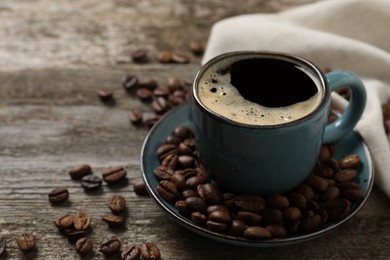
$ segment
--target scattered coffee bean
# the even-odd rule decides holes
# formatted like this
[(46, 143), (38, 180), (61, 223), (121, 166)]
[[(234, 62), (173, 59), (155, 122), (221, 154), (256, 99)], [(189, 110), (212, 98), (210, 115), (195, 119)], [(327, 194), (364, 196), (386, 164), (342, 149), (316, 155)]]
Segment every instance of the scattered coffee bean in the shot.
[(91, 215), (83, 211), (78, 211), (73, 217), (73, 224), (75, 229), (78, 230), (86, 230), (89, 228), (91, 221)]
[(131, 57), (133, 61), (138, 63), (141, 62), (146, 61), (147, 57), (147, 51), (142, 49), (137, 49), (139, 50), (136, 50), (131, 53)]
[(70, 243), (75, 243), (79, 240), (78, 239), (82, 238), (86, 236), (86, 231), (84, 230), (77, 230), (73, 228), (69, 229), (64, 230), (64, 233)]
[(97, 89), (97, 94), (100, 99), (100, 100), (104, 102), (109, 101), (113, 99), (113, 91), (109, 89), (99, 89), (98, 91)]
[(172, 53), (168, 51), (162, 51), (158, 54), (158, 58), (157, 56), (159, 62), (162, 63), (167, 63), (171, 62), (172, 58)]
[(143, 119), (143, 114), (141, 110), (136, 108), (132, 108), (134, 109), (131, 109), (128, 115), (128, 117), (130, 121), (133, 125), (137, 125), (141, 123)]
[(117, 166), (119, 167), (110, 167), (104, 170), (102, 174), (102, 177), (105, 182), (109, 184), (115, 184), (120, 182), (126, 178), (127, 172), (123, 167)]
[(3, 255), (3, 254), (6, 250), (6, 240), (4, 238), (0, 238), (0, 256)]
[(126, 202), (123, 196), (119, 195), (113, 195), (108, 201), (108, 207), (114, 212), (119, 213), (123, 211), (126, 207)]
[(55, 225), (61, 230), (63, 230), (73, 228), (74, 218), (74, 216), (67, 213), (62, 213), (57, 219), (55, 222)]
[(126, 75), (122, 83), (123, 88), (128, 92), (130, 92), (136, 89), (137, 89), (139, 81), (138, 77), (134, 75)]
[(141, 254), (144, 260), (159, 260), (161, 256), (160, 250), (159, 249), (154, 242), (146, 242), (142, 244), (140, 248)]
[(121, 253), (121, 260), (139, 260), (141, 255), (141, 251), (139, 247), (136, 245), (128, 245), (126, 246), (125, 246)]
[(99, 251), (105, 255), (106, 256), (111, 256), (115, 254), (120, 251), (121, 244), (120, 240), (115, 236), (110, 236), (106, 238), (100, 245)]
[(145, 182), (142, 180), (137, 180), (133, 181), (133, 189), (136, 194), (140, 196), (149, 196), (149, 194), (146, 187)]
[(102, 184), (102, 180), (99, 176), (92, 174), (91, 174), (84, 176), (81, 180), (81, 185), (84, 189), (88, 191), (92, 191), (96, 190), (100, 188)]
[(93, 249), (93, 240), (85, 237), (78, 239), (75, 245), (76, 250), (79, 254), (83, 254), (84, 255), (90, 253)]
[(142, 101), (146, 102), (151, 100), (152, 98), (152, 91), (149, 89), (144, 87), (140, 87), (136, 92), (137, 97)]
[(75, 180), (78, 180), (82, 178), (87, 175), (92, 174), (92, 170), (90, 165), (86, 164), (78, 164), (80, 165), (76, 165), (70, 168), (68, 174), (69, 172), (70, 177)]
[(18, 236), (16, 241), (19, 248), (23, 251), (30, 251), (34, 249), (36, 245), (36, 240), (35, 236), (31, 233), (23, 233), (19, 236)]
[(192, 41), (191, 43), (190, 41), (189, 47), (191, 51), (193, 54), (198, 56), (203, 54), (204, 50), (202, 43), (198, 41)]
[(105, 216), (101, 219), (107, 223), (109, 227), (115, 228), (123, 226), (123, 225), (125, 222), (125, 218), (122, 216), (110, 214), (109, 214)]
[(190, 61), (189, 57), (185, 54), (180, 52), (173, 52), (171, 56), (171, 62), (176, 63), (185, 64), (190, 62)]
[(69, 197), (69, 193), (68, 189), (64, 188), (55, 188), (48, 194), (48, 198), (50, 202), (54, 204), (61, 203), (67, 201)]

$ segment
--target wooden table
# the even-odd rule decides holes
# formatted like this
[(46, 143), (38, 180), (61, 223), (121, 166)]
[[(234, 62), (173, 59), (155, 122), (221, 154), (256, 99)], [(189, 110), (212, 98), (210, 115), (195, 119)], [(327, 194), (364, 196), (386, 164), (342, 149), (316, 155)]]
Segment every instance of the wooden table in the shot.
[[(140, 163), (140, 152), (143, 141), (148, 132), (147, 127), (136, 127), (129, 123), (127, 115), (131, 108), (138, 107), (152, 115), (150, 106), (127, 94), (121, 86), (123, 77), (128, 74), (136, 75), (142, 80), (155, 79), (163, 86), (171, 75), (183, 80), (192, 79), (199, 68), (200, 58), (191, 54), (188, 49), (189, 41), (199, 41), (205, 44), (212, 24), (221, 18), (251, 12), (275, 12), (312, 2), (311, 0), (245, 1), (187, 1), (151, 0), (135, 1), (115, 0), (97, 1), (91, 0), (65, 1), (38, 0), (34, 1), (4, 0), (0, 3), (0, 238), (7, 240), (7, 249), (0, 259), (80, 259), (75, 249), (58, 231), (53, 222), (62, 212), (88, 211), (92, 216), (92, 232), (90, 236), (95, 242), (94, 252), (84, 258), (89, 259), (104, 259), (97, 246), (108, 234), (117, 235), (123, 243), (141, 243), (148, 240), (155, 241), (165, 259), (390, 259), (390, 211), (388, 198), (375, 187), (365, 206), (350, 222), (328, 235), (306, 243), (279, 248), (246, 248), (219, 243), (195, 234), (180, 226), (164, 213), (151, 198), (135, 195), (131, 182), (141, 178)], [(71, 180), (68, 174), (69, 167), (79, 163), (89, 163), (98, 176), (106, 166), (124, 166), (128, 172), (126, 184), (113, 188), (103, 185), (101, 192), (92, 195), (85, 193), (78, 182)], [(121, 194), (127, 199), (128, 211), (126, 227), (118, 230), (110, 229), (100, 218), (110, 212), (105, 201), (114, 194)], [(157, 61), (157, 54), (163, 50), (178, 50), (186, 53), (192, 58), (189, 64), (162, 64)], [(16, 239), (20, 232), (31, 231), (37, 238), (37, 249), (24, 255), (17, 246)], [(70, 193), (69, 202), (57, 206), (49, 204), (48, 193), (55, 187), (67, 187)], [(106, 105), (97, 98), (95, 91), (100, 88), (111, 88), (114, 92), (115, 104)], [(140, 48), (147, 49), (149, 60), (142, 64), (134, 63), (128, 53)]]

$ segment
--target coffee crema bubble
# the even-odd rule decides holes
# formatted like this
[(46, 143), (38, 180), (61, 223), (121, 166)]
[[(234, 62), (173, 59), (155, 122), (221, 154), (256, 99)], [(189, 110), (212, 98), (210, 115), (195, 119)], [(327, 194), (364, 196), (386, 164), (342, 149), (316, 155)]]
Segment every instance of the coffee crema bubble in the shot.
[(251, 125), (265, 125), (265, 126), (282, 124), (291, 122), (301, 118), (309, 114), (316, 109), (321, 102), (323, 93), (320, 87), (319, 80), (306, 70), (290, 62), (268, 58), (248, 56), (240, 56), (217, 61), (216, 63), (209, 67), (203, 73), (199, 79), (197, 94), (202, 104), (209, 109), (222, 116), (236, 122)]

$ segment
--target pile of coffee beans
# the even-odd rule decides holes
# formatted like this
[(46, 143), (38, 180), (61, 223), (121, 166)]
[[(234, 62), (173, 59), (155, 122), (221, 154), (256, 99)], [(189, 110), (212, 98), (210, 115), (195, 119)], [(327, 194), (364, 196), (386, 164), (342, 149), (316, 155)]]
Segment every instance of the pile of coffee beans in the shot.
[(265, 196), (254, 194), (235, 194), (223, 189), (214, 183), (210, 181), (206, 171), (199, 162), (197, 155), (196, 145), (192, 129), (185, 126), (178, 126), (159, 148), (156, 152), (161, 164), (154, 169), (154, 174), (159, 182), (156, 189), (160, 196), (174, 205), (176, 209), (197, 224), (206, 227), (212, 231), (249, 239), (264, 239), (284, 237), (310, 233), (320, 229), (329, 223), (343, 219), (348, 215), (352, 204), (362, 198), (362, 192), (359, 185), (353, 181), (357, 176), (357, 170), (361, 165), (360, 157), (356, 154), (350, 154), (339, 160), (333, 158), (337, 147), (333, 144), (323, 145), (317, 162), (310, 176), (302, 183), (292, 191), (286, 194), (276, 194)]

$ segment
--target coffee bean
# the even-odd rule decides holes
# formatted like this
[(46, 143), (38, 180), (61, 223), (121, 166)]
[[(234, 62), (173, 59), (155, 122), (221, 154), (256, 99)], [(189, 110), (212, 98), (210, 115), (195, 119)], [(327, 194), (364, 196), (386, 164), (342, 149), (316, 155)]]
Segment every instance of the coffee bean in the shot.
[(195, 158), (193, 156), (187, 155), (180, 155), (179, 157), (178, 155), (178, 160), (181, 167), (184, 168), (191, 168), (195, 166)]
[(134, 108), (129, 111), (128, 117), (130, 121), (133, 125), (138, 125), (142, 122), (143, 118), (143, 114), (141, 110), (137, 108)]
[(335, 186), (339, 188), (340, 191), (351, 190), (359, 190), (360, 188), (359, 184), (358, 184), (354, 182), (350, 181), (351, 182), (336, 183)]
[(64, 230), (64, 234), (65, 234), (67, 238), (70, 243), (76, 243), (78, 240), (79, 239), (86, 236), (86, 231), (84, 230), (78, 230), (71, 228), (72, 229), (68, 229)]
[(347, 182), (351, 181), (355, 179), (357, 175), (357, 171), (353, 169), (345, 169), (336, 173), (334, 179), (337, 180), (335, 181), (340, 183), (343, 182)]
[(141, 254), (144, 260), (159, 260), (161, 256), (160, 250), (159, 249), (154, 242), (146, 242), (142, 244), (140, 248), (141, 252)]
[(135, 193), (139, 196), (149, 196), (149, 193), (147, 189), (144, 181), (142, 180), (136, 180), (132, 182), (133, 186), (133, 189)]
[(93, 240), (85, 237), (78, 239), (75, 245), (76, 250), (79, 254), (83, 254), (84, 255), (90, 253), (93, 249)]
[(198, 41), (191, 41), (189, 45), (189, 47), (191, 51), (193, 54), (198, 56), (203, 54), (204, 50), (202, 43)]
[(265, 203), (264, 199), (260, 196), (259, 195), (243, 194), (244, 195), (239, 195), (235, 197), (234, 202), (235, 207), (239, 210), (244, 211), (248, 211), (252, 212), (257, 213), (261, 212), (265, 207)]
[(252, 239), (264, 239), (269, 238), (272, 236), (271, 232), (264, 228), (265, 227), (255, 226), (250, 226), (252, 227), (248, 227), (244, 232), (244, 237)]
[(48, 198), (50, 202), (54, 204), (59, 203), (61, 203), (67, 201), (69, 197), (69, 193), (68, 189), (64, 188), (55, 188), (48, 194)]
[(213, 212), (219, 210), (223, 210), (227, 211), (229, 210), (225, 205), (221, 204), (217, 204), (215, 205), (208, 205), (206, 209), (207, 216), (208, 215), (209, 215)]
[(175, 171), (170, 168), (164, 166), (160, 166), (156, 168), (155, 168), (153, 172), (155, 177), (159, 180), (170, 180), (174, 173), (174, 172)]
[(30, 251), (34, 249), (36, 245), (36, 240), (35, 236), (31, 233), (27, 232), (28, 233), (23, 233), (19, 236), (18, 236), (16, 241), (19, 248), (23, 251)]
[(305, 196), (300, 193), (296, 192), (293, 192), (287, 195), (289, 202), (289, 206), (294, 207), (296, 207), (302, 210), (303, 210), (307, 207), (306, 206), (307, 201)]
[(84, 176), (81, 180), (81, 185), (85, 190), (90, 191), (96, 190), (100, 188), (102, 184), (102, 180), (99, 176), (91, 174)]
[(261, 213), (262, 218), (262, 222), (266, 224), (278, 224), (282, 223), (283, 219), (283, 215), (281, 211), (281, 210), (274, 208), (265, 208)]
[(100, 100), (104, 102), (109, 101), (113, 99), (113, 91), (109, 89), (99, 89), (98, 91), (97, 89), (97, 94), (100, 99)]
[(108, 167), (108, 168), (103, 170), (102, 177), (105, 182), (109, 184), (115, 184), (120, 182), (126, 178), (127, 172), (123, 167), (118, 166), (116, 167)]
[(180, 191), (185, 190), (187, 188), (186, 184), (186, 180), (184, 176), (179, 173), (175, 173), (170, 177), (170, 181), (175, 184), (179, 192)]
[(284, 237), (288, 235), (287, 229), (282, 225), (276, 224), (268, 224), (270, 225), (266, 225), (265, 228), (267, 230), (270, 232), (272, 237), (281, 238), (279, 237)]
[(183, 214), (190, 214), (191, 212), (188, 208), (186, 203), (185, 200), (177, 200), (175, 203), (175, 208), (181, 212)]
[(113, 195), (108, 201), (108, 207), (114, 212), (118, 213), (123, 212), (126, 207), (126, 202), (124, 197), (120, 195)]
[(328, 185), (327, 181), (323, 178), (319, 176), (313, 175), (312, 175), (307, 178), (306, 182), (309, 186), (315, 190), (323, 192), (324, 191), (327, 189)]
[(158, 87), (160, 88), (156, 88), (153, 92), (153, 95), (157, 97), (165, 97), (165, 98), (169, 96), (170, 92), (169, 88), (167, 87)]
[(262, 217), (261, 215), (252, 212), (246, 211), (239, 211), (237, 214), (237, 219), (241, 220), (247, 225), (251, 226), (255, 225), (259, 225), (261, 221)]
[(63, 213), (56, 219), (55, 224), (60, 230), (63, 230), (68, 229), (73, 227), (74, 220), (74, 216), (67, 213)]
[(227, 223), (214, 221), (212, 220), (207, 220), (206, 223), (207, 227), (212, 231), (213, 231), (221, 233), (225, 231), (227, 229), (228, 225)]
[(300, 229), (305, 232), (311, 232), (317, 230), (321, 225), (323, 223), (320, 215), (314, 214), (315, 215), (303, 216), (300, 225)]
[(191, 213), (191, 220), (195, 223), (201, 225), (205, 225), (207, 221), (208, 220), (206, 215), (200, 212), (196, 211)]
[(138, 84), (139, 80), (137, 76), (133, 75), (126, 75), (123, 80), (122, 85), (125, 90), (129, 92), (135, 90), (138, 86)]
[(172, 170), (176, 170), (180, 167), (178, 157), (176, 154), (169, 154), (162, 160), (161, 165), (163, 167), (165, 167)]
[(350, 190), (347, 190), (343, 191), (340, 195), (341, 198), (344, 198), (348, 200), (353, 202), (359, 200), (363, 195), (361, 190), (359, 189), (354, 189)]
[(178, 192), (176, 186), (176, 185), (171, 182), (166, 180), (161, 180), (157, 186), (157, 191), (162, 198), (166, 200), (171, 201), (175, 200), (178, 194)]
[(232, 218), (231, 217), (230, 212), (226, 209), (219, 209), (214, 211), (209, 214), (208, 219), (219, 223), (225, 223), (230, 222)]
[(328, 215), (328, 219), (331, 221), (333, 220), (337, 220), (341, 219), (346, 216), (349, 211), (351, 204), (347, 199), (337, 199), (333, 200), (330, 200), (323, 204), (323, 207), (325, 211), (326, 211)]
[(176, 90), (181, 89), (182, 85), (181, 84), (180, 79), (174, 76), (170, 76), (172, 77), (169, 77), (167, 84), (168, 89), (172, 92)]
[(177, 137), (181, 140), (183, 140), (191, 135), (192, 132), (190, 128), (185, 126), (178, 126), (180, 127), (176, 127), (173, 131), (173, 135)]
[(166, 51), (161, 51), (158, 55), (158, 57), (157, 58), (160, 63), (167, 63), (171, 62), (172, 58), (172, 52)]
[(160, 114), (160, 115), (165, 113), (166, 112), (170, 109), (170, 106), (166, 99), (163, 97), (158, 97), (154, 99), (151, 105), (151, 106), (153, 110), (156, 114)]
[(106, 256), (111, 256), (118, 252), (120, 250), (121, 244), (120, 240), (115, 236), (110, 236), (106, 238), (100, 245), (99, 251), (105, 255)]
[(314, 199), (315, 195), (315, 193), (312, 188), (308, 185), (303, 183), (304, 184), (300, 184), (295, 191), (303, 195), (306, 199), (306, 201), (310, 201)]
[(199, 195), (206, 203), (211, 204), (218, 204), (222, 203), (223, 199), (222, 194), (218, 186), (212, 183), (206, 183), (204, 184), (199, 184), (197, 187), (197, 191)]
[(177, 146), (173, 144), (167, 144), (160, 146), (157, 150), (157, 155), (160, 160), (162, 160), (167, 156), (171, 154), (177, 154)]
[(4, 254), (6, 250), (6, 240), (4, 238), (0, 238), (0, 256)]
[(136, 95), (140, 100), (145, 102), (151, 100), (152, 96), (152, 91), (150, 89), (143, 87), (141, 88), (140, 88), (136, 91)]
[(147, 57), (147, 51), (142, 49), (137, 49), (139, 50), (136, 50), (131, 53), (131, 57), (134, 62), (138, 63), (144, 61), (146, 61)]
[(92, 170), (90, 165), (86, 164), (78, 164), (80, 165), (76, 165), (70, 168), (68, 174), (69, 172), (70, 177), (75, 180), (78, 180), (82, 178), (87, 175), (92, 174)]
[(284, 209), (283, 208), (282, 215), (283, 213), (283, 218), (288, 221), (298, 221), (301, 217), (301, 210), (299, 208), (295, 207), (289, 207)]
[(198, 197), (188, 197), (190, 198), (186, 198), (185, 201), (188, 209), (192, 212), (194, 211), (205, 212), (207, 206), (205, 202), (205, 201)]
[(157, 88), (159, 87), (158, 82), (154, 79), (150, 79), (146, 80), (143, 80), (139, 82), (139, 87), (142, 88), (149, 89), (147, 90), (153, 91)]
[(347, 156), (346, 156), (342, 158), (339, 162), (339, 166), (342, 168), (357, 168), (361, 163), (361, 162), (360, 158), (358, 154), (352, 154)]
[(77, 230), (85, 230), (89, 228), (91, 221), (91, 215), (83, 211), (79, 211), (74, 215), (73, 220), (74, 228)]
[(267, 208), (268, 207), (280, 209), (283, 209), (289, 206), (289, 201), (286, 196), (285, 196), (281, 194), (275, 194), (267, 196), (266, 201)]
[(131, 245), (125, 246), (121, 253), (121, 260), (139, 260), (141, 255), (141, 251), (139, 247), (138, 246), (134, 244), (135, 245)]
[(185, 54), (180, 52), (173, 52), (171, 55), (171, 62), (183, 64), (189, 63), (190, 61), (189, 57)]
[(320, 199), (323, 201), (327, 201), (332, 200), (338, 198), (339, 194), (340, 194), (340, 190), (335, 186), (329, 186), (322, 194), (321, 192)]
[(109, 214), (105, 216), (101, 219), (107, 223), (109, 227), (116, 228), (122, 226), (125, 222), (125, 218), (122, 216), (110, 214)]
[(246, 228), (247, 228), (245, 222), (239, 219), (233, 219), (229, 225), (227, 229), (227, 233), (232, 234), (230, 235), (242, 236)]

